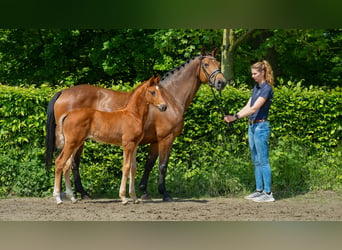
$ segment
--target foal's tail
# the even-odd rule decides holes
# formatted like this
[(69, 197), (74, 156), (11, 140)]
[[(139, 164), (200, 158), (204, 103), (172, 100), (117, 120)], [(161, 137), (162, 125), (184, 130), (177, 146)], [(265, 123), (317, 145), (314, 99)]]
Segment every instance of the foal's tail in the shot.
[(46, 143), (45, 148), (46, 146), (45, 158), (45, 162), (47, 173), (51, 169), (53, 154), (56, 148), (56, 138), (55, 134), (56, 124), (54, 112), (54, 105), (57, 100), (61, 94), (63, 92), (59, 91), (52, 98), (48, 105), (47, 109), (47, 113), (46, 134)]

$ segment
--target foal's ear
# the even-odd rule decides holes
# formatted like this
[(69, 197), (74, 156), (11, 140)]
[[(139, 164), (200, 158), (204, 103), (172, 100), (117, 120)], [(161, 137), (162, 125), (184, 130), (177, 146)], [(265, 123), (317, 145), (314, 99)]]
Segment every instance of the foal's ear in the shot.
[(155, 76), (151, 76), (147, 81), (148, 82), (148, 86), (152, 86), (153, 85), (155, 80)]
[(151, 78), (150, 85), (151, 86), (157, 85), (160, 81), (160, 76), (158, 75), (159, 76), (154, 76)]
[(155, 83), (158, 84), (159, 83), (161, 78), (159, 74), (158, 76), (155, 77)]
[(216, 57), (217, 54), (219, 49), (217, 46), (212, 52), (213, 53), (211, 53), (213, 57)]

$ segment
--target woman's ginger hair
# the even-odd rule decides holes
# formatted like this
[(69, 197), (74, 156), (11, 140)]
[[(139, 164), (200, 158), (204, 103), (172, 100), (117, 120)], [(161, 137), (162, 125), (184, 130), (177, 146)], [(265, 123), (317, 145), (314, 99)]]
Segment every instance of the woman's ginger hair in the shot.
[(274, 83), (274, 79), (273, 72), (272, 68), (268, 61), (264, 60), (259, 62), (258, 62), (252, 65), (251, 68), (257, 70), (259, 72), (264, 72), (265, 74), (265, 78), (268, 84), (272, 86), (273, 88)]

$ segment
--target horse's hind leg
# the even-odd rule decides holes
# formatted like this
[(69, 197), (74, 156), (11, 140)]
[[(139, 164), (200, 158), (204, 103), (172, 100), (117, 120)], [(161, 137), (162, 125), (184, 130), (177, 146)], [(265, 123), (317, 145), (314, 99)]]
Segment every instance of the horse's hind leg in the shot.
[(83, 149), (84, 144), (82, 144), (75, 154), (74, 159), (72, 165), (72, 170), (75, 187), (76, 192), (80, 193), (82, 199), (87, 199), (87, 198), (91, 199), (91, 197), (84, 189), (82, 184), (80, 175), (79, 170), (80, 160)]

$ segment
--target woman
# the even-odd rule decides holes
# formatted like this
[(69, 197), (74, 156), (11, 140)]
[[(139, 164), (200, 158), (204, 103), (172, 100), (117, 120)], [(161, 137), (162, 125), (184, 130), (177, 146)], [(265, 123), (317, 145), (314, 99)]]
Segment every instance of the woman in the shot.
[(274, 81), (272, 68), (267, 61), (263, 60), (252, 65), (251, 68), (252, 78), (255, 80), (256, 84), (253, 89), (252, 96), (247, 103), (245, 107), (240, 110), (236, 115), (228, 115), (223, 118), (228, 123), (234, 122), (236, 120), (249, 116), (248, 136), (252, 159), (254, 166), (254, 171), (256, 183), (256, 191), (244, 198), (258, 202), (273, 202), (275, 200), (271, 191), (271, 170), (268, 157), (268, 140), (270, 133), (270, 126), (268, 120), (267, 121), (269, 111), (273, 97), (273, 87)]

